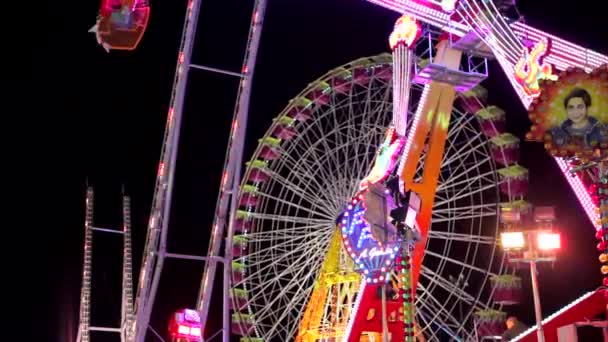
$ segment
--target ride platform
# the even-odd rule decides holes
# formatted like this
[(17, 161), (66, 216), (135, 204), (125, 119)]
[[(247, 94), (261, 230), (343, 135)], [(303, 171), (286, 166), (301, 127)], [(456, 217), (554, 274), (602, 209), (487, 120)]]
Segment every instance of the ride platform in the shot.
[[(413, 78), (413, 82), (421, 84), (428, 84), (434, 81), (445, 83), (453, 85), (457, 92), (465, 92), (475, 87), (488, 77), (487, 58), (480, 57), (462, 49), (457, 49), (450, 45), (450, 50), (443, 50), (445, 54), (455, 54), (464, 51), (468, 54), (463, 58), (454, 56), (454, 60), (461, 60), (460, 66), (447, 66), (439, 61), (447, 56), (439, 55), (439, 52), (434, 56), (435, 49), (433, 45), (432, 33), (428, 33), (426, 39), (421, 39), (416, 48), (421, 59), (415, 65), (415, 74)], [(451, 38), (443, 36), (439, 41), (448, 41), (451, 45)]]
[[(542, 324), (545, 338), (545, 342), (561, 342), (565, 341), (572, 342), (580, 341), (576, 336), (576, 330), (572, 335), (572, 329), (567, 329), (571, 326), (577, 326), (588, 325), (595, 317), (600, 315), (604, 318), (607, 307), (607, 300), (605, 296), (606, 290), (602, 289), (589, 292), (574, 301), (555, 313), (543, 320)], [(516, 342), (532, 342), (537, 341), (537, 335), (536, 326), (533, 326), (511, 341)]]
[(475, 56), (492, 60), (494, 56), (492, 51), (474, 31), (469, 31), (465, 36), (461, 37), (457, 37), (453, 35), (449, 35), (450, 43), (451, 48), (462, 51), (467, 54), (473, 55)]

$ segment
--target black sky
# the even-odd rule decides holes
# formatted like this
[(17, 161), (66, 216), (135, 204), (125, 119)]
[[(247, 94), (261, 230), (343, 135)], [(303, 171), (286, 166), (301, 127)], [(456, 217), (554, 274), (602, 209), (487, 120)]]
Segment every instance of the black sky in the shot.
[[(136, 276), (138, 269), (160, 151), (185, 8), (185, 0), (170, 1), (152, 0), (152, 16), (147, 32), (137, 51), (105, 53), (87, 31), (97, 16), (98, 1), (79, 1), (62, 8), (46, 38), (61, 37), (61, 46), (55, 46), (56, 40), (40, 42), (44, 48), (54, 46), (53, 50), (44, 52), (45, 64), (36, 74), (36, 84), (41, 92), (31, 103), (49, 115), (40, 121), (45, 135), (34, 161), (35, 178), (28, 185), (53, 188), (40, 194), (53, 208), (45, 220), (53, 229), (44, 229), (40, 241), (47, 251), (44, 258), (49, 304), (44, 316), (48, 318), (48, 334), (39, 340), (64, 342), (75, 335), (81, 273), (85, 188), (87, 180), (96, 188), (96, 226), (120, 226), (120, 191), (122, 183), (132, 197)], [(254, 82), (245, 155), (246, 160), (272, 120), (301, 89), (330, 69), (357, 58), (388, 51), (387, 38), (397, 14), (360, 0), (269, 0)], [(203, 255), (206, 251), (237, 83), (235, 79), (194, 70), (190, 76), (177, 169), (177, 178), (168, 250), (178, 253)], [(559, 225), (566, 237), (566, 247), (554, 267), (542, 267), (540, 280), (544, 315), (550, 314), (587, 291), (598, 287), (601, 281), (593, 231), (581, 208), (551, 159), (540, 144), (522, 142), (521, 164), (530, 170), (530, 200), (537, 205), (556, 205), (559, 218)], [(251, 8), (248, 1), (203, 1), (193, 62), (239, 71)], [(519, 8), (529, 24), (603, 53), (608, 53), (604, 12), (587, 0), (570, 6), (549, 6), (550, 2), (521, 1)], [(96, 236), (94, 254), (94, 322), (100, 325), (115, 325), (120, 311), (120, 276), (121, 244), (117, 238)], [(202, 264), (168, 262), (160, 288), (157, 314), (151, 324), (163, 334), (166, 330), (166, 315), (178, 307), (191, 306), (196, 295)], [(490, 90), (489, 101), (508, 112), (508, 130), (522, 139), (530, 124), (525, 111), (497, 65), (492, 65), (490, 79), (483, 84)], [(530, 291), (526, 291), (526, 302), (514, 311), (528, 322), (533, 323)]]

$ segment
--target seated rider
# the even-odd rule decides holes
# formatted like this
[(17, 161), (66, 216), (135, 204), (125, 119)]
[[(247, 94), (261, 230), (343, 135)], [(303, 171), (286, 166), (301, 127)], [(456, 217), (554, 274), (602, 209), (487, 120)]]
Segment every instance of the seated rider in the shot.
[(132, 27), (133, 25), (132, 15), (133, 13), (132, 9), (128, 5), (124, 5), (121, 7), (113, 10), (111, 16), (111, 21), (114, 26), (127, 29)]

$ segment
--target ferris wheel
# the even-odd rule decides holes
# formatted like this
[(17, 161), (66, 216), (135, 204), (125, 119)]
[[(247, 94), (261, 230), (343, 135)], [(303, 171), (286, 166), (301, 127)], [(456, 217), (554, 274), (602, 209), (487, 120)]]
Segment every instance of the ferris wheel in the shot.
[[(319, 314), (317, 330), (341, 330), (346, 320), (358, 288), (358, 279), (344, 250), (333, 256), (340, 272), (334, 276), (352, 279), (333, 293), (315, 294), (320, 274), (325, 269), (334, 238), (337, 217), (358, 190), (359, 183), (369, 171), (390, 124), (392, 109), (392, 55), (384, 54), (354, 61), (332, 70), (311, 84), (287, 105), (261, 139), (245, 171), (240, 192), (233, 248), (232, 283), (233, 332), (263, 341), (292, 340), (302, 332), (304, 321), (308, 320), (307, 304), (316, 296), (331, 296)], [(474, 336), (473, 311), (492, 307), (490, 278), (506, 270), (496, 244), (499, 225), (497, 215), (500, 202), (515, 199), (502, 197), (500, 189), (501, 179), (494, 155), (507, 153), (484, 135), (480, 116), (454, 105), (433, 209), (432, 226), (428, 240), (416, 298), (417, 324), (421, 333), (431, 338), (446, 334), (470, 339)], [(416, 108), (423, 95), (424, 85), (411, 84), (411, 108)], [(484, 103), (469, 92), (467, 102)], [(348, 308), (337, 310), (336, 306)]]

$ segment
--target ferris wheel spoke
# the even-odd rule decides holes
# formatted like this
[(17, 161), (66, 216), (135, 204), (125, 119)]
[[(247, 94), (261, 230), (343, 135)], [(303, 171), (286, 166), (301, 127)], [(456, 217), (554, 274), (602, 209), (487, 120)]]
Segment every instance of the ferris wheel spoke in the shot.
[(419, 310), (424, 309), (428, 312), (430, 318), (427, 318), (428, 323), (425, 327), (421, 329), (421, 333), (428, 329), (436, 337), (438, 330), (431, 328), (434, 323), (440, 330), (443, 325), (452, 324), (458, 325), (459, 324), (452, 314), (445, 309), (434, 297), (429, 294), (432, 292), (425, 290), (422, 285), (423, 292), (416, 301), (416, 306)]
[[(306, 201), (311, 204), (315, 204), (319, 203), (319, 198), (315, 198), (309, 195), (307, 191), (288, 179), (275, 172), (271, 172), (271, 176), (275, 181), (281, 185), (283, 189), (288, 189), (294, 194), (298, 195), (298, 196)], [(331, 215), (331, 212), (324, 212), (328, 215)], [(326, 210), (328, 208), (323, 207), (319, 208)]]
[[(346, 146), (349, 140), (347, 135), (343, 133), (343, 131), (339, 129), (335, 129), (332, 133), (335, 135), (336, 144), (339, 146)], [(338, 116), (336, 98), (335, 96), (332, 96), (332, 100), (333, 106), (331, 106), (331, 113), (332, 113), (331, 117), (333, 120), (333, 127), (341, 127), (342, 124), (338, 121)], [(347, 154), (345, 149), (341, 149), (342, 153), (342, 158), (346, 159)], [(351, 126), (347, 120), (346, 127)]]
[(450, 175), (455, 175), (455, 177), (449, 177), (455, 179), (449, 179), (450, 182), (460, 179), (463, 175), (467, 175), (477, 169), (482, 168), (486, 165), (486, 169), (491, 163), (492, 158), (489, 156), (481, 154), (479, 149), (476, 147), (468, 150), (462, 154), (460, 159), (456, 160), (458, 164), (450, 163), (446, 163), (442, 164), (442, 169), (448, 171)]
[[(374, 161), (376, 154), (377, 149), (380, 144), (380, 141), (376, 141), (375, 144), (367, 144), (365, 147), (365, 151), (364, 155), (368, 158), (365, 163), (359, 163), (358, 174), (362, 177), (369, 173), (369, 171)], [(376, 114), (376, 120), (380, 120), (381, 116)], [(379, 124), (379, 122), (376, 123)]]
[(489, 204), (479, 204), (466, 206), (450, 207), (441, 207), (433, 208), (433, 215), (437, 214), (443, 217), (453, 217), (449, 214), (458, 213), (463, 213), (467, 214), (474, 213), (479, 213), (496, 214), (496, 204), (493, 203)]
[[(483, 192), (496, 187), (496, 185), (494, 184), (489, 184), (482, 187), (468, 189), (464, 188), (452, 197), (451, 196), (450, 201), (455, 201), (459, 199), (473, 195), (478, 193)], [(445, 200), (440, 202), (436, 202), (438, 206), (444, 205), (446, 204)], [(467, 190), (469, 190), (469, 192), (463, 193), (463, 192)]]
[[(291, 223), (304, 224), (303, 227), (311, 227), (326, 226), (329, 222), (330, 226), (335, 219), (331, 217), (318, 218), (297, 216), (289, 216), (283, 215), (252, 212), (250, 216), (254, 219), (265, 221), (281, 222), (286, 223)], [(250, 233), (251, 236), (255, 236), (254, 233)], [(297, 227), (293, 227), (293, 229), (298, 229)], [(279, 230), (280, 233), (283, 229)]]
[(467, 160), (471, 156), (486, 148), (485, 144), (481, 142), (479, 138), (481, 137), (482, 133), (478, 132), (474, 137), (467, 137), (472, 140), (470, 140), (460, 146), (456, 146), (453, 144), (449, 144), (448, 150), (453, 150), (453, 153), (449, 153), (447, 150), (444, 155), (444, 159), (442, 162), (442, 166), (445, 165), (445, 166), (450, 165), (455, 162), (461, 163)]
[(310, 154), (306, 156), (311, 158), (314, 163), (315, 163), (314, 170), (323, 173), (319, 176), (323, 177), (324, 181), (322, 185), (317, 191), (324, 191), (328, 192), (328, 198), (332, 203), (334, 208), (339, 208), (340, 205), (339, 198), (343, 197), (342, 191), (336, 187), (336, 176), (334, 172), (336, 172), (335, 168), (329, 167), (329, 171), (326, 171), (328, 168), (321, 163), (326, 159), (322, 158), (324, 154), (322, 150), (320, 155), (317, 151), (319, 141), (314, 143), (310, 141), (308, 137), (302, 137), (310, 147), (306, 152)]
[[(459, 180), (463, 177), (468, 176), (472, 173), (476, 173), (482, 170), (487, 170), (491, 165), (493, 159), (489, 156), (480, 156), (478, 159), (475, 154), (467, 152), (467, 158), (472, 156), (473, 160), (469, 160), (463, 157), (455, 167), (451, 165), (444, 165), (445, 168), (443, 170), (447, 171), (451, 175), (455, 175), (448, 178), (447, 183), (454, 183)], [(481, 175), (477, 174), (476, 177), (487, 177), (487, 174), (483, 174)], [(442, 188), (446, 186), (445, 184), (441, 184)]]
[[(289, 285), (297, 287), (297, 291), (295, 291), (295, 295), (291, 295), (289, 302), (285, 305), (285, 309), (280, 311), (281, 313), (279, 317), (275, 317), (276, 324), (267, 333), (272, 336), (273, 331), (274, 331), (278, 328), (280, 323), (285, 317), (287, 315), (291, 314), (291, 312), (296, 303), (300, 303), (304, 300), (308, 298), (312, 289), (310, 288), (304, 288), (304, 282), (300, 281), (301, 278), (297, 277), (306, 268), (300, 268), (300, 271)], [(317, 270), (316, 268), (312, 268), (308, 270), (308, 274), (303, 279), (309, 279)], [(272, 306), (272, 302), (270, 305), (266, 305), (266, 312)], [(282, 291), (285, 292), (290, 287), (288, 286)], [(276, 298), (286, 298), (280, 295)], [(294, 327), (290, 328), (293, 330), (298, 327)], [(297, 310), (299, 311), (301, 317), (301, 310)]]
[(473, 118), (473, 116), (468, 115), (458, 112), (451, 114), (451, 116), (448, 131), (447, 139), (451, 141), (459, 134), (468, 127)]
[[(316, 237), (320, 233), (314, 232), (307, 232), (309, 233), (290, 236), (287, 234), (276, 235), (266, 234), (252, 238), (248, 234), (247, 238), (249, 243), (257, 243), (274, 241), (275, 242), (272, 247), (266, 248), (259, 248), (237, 259), (238, 260), (245, 260), (250, 259), (257, 260), (257, 258), (264, 260), (263, 256), (266, 256), (281, 248), (285, 248), (288, 250), (292, 250), (292, 245), (302, 240), (307, 241), (307, 239)], [(324, 226), (319, 228), (325, 228)]]
[[(283, 151), (284, 156), (281, 160), (289, 170), (291, 177), (296, 177), (302, 181), (307, 180), (309, 185), (306, 189), (310, 189), (310, 193), (317, 195), (319, 197), (315, 204), (322, 203), (328, 204), (333, 202), (332, 192), (328, 191), (318, 191), (326, 188), (319, 182), (315, 176), (316, 172), (313, 172), (314, 167), (310, 165), (304, 155), (300, 160), (296, 161), (289, 155)], [(304, 171), (300, 169), (306, 167)], [(323, 177), (327, 176), (325, 173)]]
[(444, 330), (442, 327), (448, 324), (444, 322), (437, 322), (435, 316), (437, 315), (433, 312), (427, 312), (431, 310), (425, 307), (420, 307), (422, 308), (417, 309), (417, 317), (422, 319), (425, 323), (418, 332), (418, 334), (425, 337), (425, 340), (436, 341), (441, 341), (440, 331)]
[[(330, 169), (332, 172), (337, 174), (339, 179), (343, 179), (347, 176), (343, 174), (342, 175), (343, 169), (340, 164), (338, 156), (335, 148), (330, 147), (327, 138), (331, 134), (331, 130), (330, 133), (322, 136), (316, 135), (314, 138), (316, 139), (316, 143), (320, 143), (324, 148), (325, 154), (330, 164)], [(325, 130), (321, 125), (320, 120), (315, 120), (314, 123), (319, 130), (316, 132), (324, 132)], [(333, 129), (336, 130), (336, 128)]]
[(465, 234), (452, 232), (448, 232), (435, 230), (430, 230), (427, 236), (431, 239), (438, 239), (448, 241), (469, 242), (467, 243), (481, 244), (493, 246), (497, 243), (496, 237), (490, 236), (480, 236), (469, 234)]
[[(261, 267), (256, 267), (255, 271), (247, 275), (246, 279), (254, 279), (261, 276), (270, 274), (265, 273), (281, 262), (298, 253), (301, 254), (294, 260), (286, 263), (287, 266), (297, 265), (307, 260), (310, 260), (310, 251), (321, 245), (322, 247), (324, 240), (309, 240), (300, 244), (299, 247), (285, 253), (279, 257), (273, 260), (269, 263)], [(275, 281), (292, 272), (291, 267), (287, 267), (279, 274), (275, 274), (274, 280)], [(251, 288), (252, 293), (262, 293), (265, 287), (264, 283)], [(250, 265), (249, 268), (251, 268), (258, 265)]]
[[(299, 296), (306, 298), (309, 296), (310, 288), (306, 289), (303, 288), (306, 279), (312, 279), (318, 270), (318, 267), (301, 267), (297, 268), (293, 267), (297, 270), (296, 272), (288, 284), (280, 287), (280, 291), (278, 294), (273, 292), (273, 297), (271, 301), (265, 301), (262, 309), (257, 312), (259, 317), (265, 317), (269, 312), (277, 301), (287, 299), (285, 298), (290, 298), (289, 305), (300, 302)], [(264, 288), (262, 289), (251, 289), (256, 293), (267, 293)], [(286, 274), (282, 274), (276, 277), (272, 283), (278, 283), (278, 279), (282, 278)], [(304, 261), (306, 257), (304, 253), (299, 259)], [(251, 297), (250, 302), (255, 303), (256, 297)], [(298, 291), (290, 292), (293, 287), (296, 287)], [(281, 319), (275, 318), (275, 322), (279, 323)], [(303, 278), (302, 276), (305, 271), (309, 271)], [(284, 272), (291, 269), (294, 268), (287, 268)], [(289, 310), (281, 310), (284, 312)], [(321, 260), (318, 257), (317, 260)]]
[[(422, 336), (427, 337), (433, 341), (440, 339), (435, 335), (437, 334), (431, 327), (432, 323), (433, 323), (430, 317), (430, 313), (429, 315), (424, 308), (417, 308), (416, 312), (416, 316), (418, 320), (419, 329), (417, 329), (416, 336)], [(426, 335), (424, 333), (426, 331), (431, 333)], [(420, 324), (421, 321), (424, 324)]]
[[(494, 183), (490, 177), (496, 174), (492, 171), (487, 171), (487, 172), (477, 175), (473, 177), (465, 178), (458, 181), (454, 181), (454, 179), (450, 179), (446, 182), (442, 182), (438, 187), (438, 191), (445, 192), (452, 188), (458, 187), (459, 188), (467, 188), (469, 185), (484, 179), (488, 183)], [(463, 172), (453, 178), (461, 178), (465, 177)], [(478, 165), (485, 163), (486, 162), (482, 160)]]
[(474, 303), (476, 299), (465, 291), (459, 287), (455, 286), (452, 281), (448, 281), (439, 274), (427, 267), (423, 265), (421, 272), (421, 276), (423, 276), (431, 282), (444, 289), (448, 293), (455, 296), (460, 300), (470, 305)]
[(285, 228), (281, 227), (271, 231), (261, 231), (252, 233), (246, 235), (249, 242), (265, 242), (269, 239), (287, 239), (292, 241), (296, 241), (301, 239), (325, 234), (335, 228), (333, 222), (322, 224), (323, 223), (315, 224), (286, 227)]
[(445, 261), (447, 261), (455, 265), (463, 266), (463, 267), (479, 272), (483, 274), (490, 272), (487, 270), (482, 269), (476, 266), (465, 263), (459, 260), (454, 259), (448, 256), (438, 254), (430, 250), (426, 250), (425, 252), (425, 256), (431, 256), (439, 259)]
[(278, 203), (281, 203), (289, 207), (300, 210), (305, 213), (307, 213), (311, 216), (315, 216), (324, 218), (329, 219), (333, 219), (326, 214), (325, 212), (323, 216), (322, 216), (320, 212), (313, 211), (308, 208), (294, 203), (270, 194), (262, 192), (258, 192), (257, 195), (260, 197), (264, 197), (272, 200)]
[(431, 312), (434, 313), (434, 317), (433, 322), (438, 317), (442, 316), (443, 320), (441, 321), (446, 324), (453, 324), (458, 325), (459, 323), (456, 319), (445, 307), (439, 300), (432, 295), (432, 292), (425, 288), (425, 286), (421, 285), (421, 294), (417, 296), (415, 305), (424, 307)]
[(480, 205), (457, 207), (441, 207), (433, 211), (432, 216), (432, 222), (437, 223), (455, 220), (454, 221), (496, 216), (497, 212), (497, 208), (496, 204), (489, 204), (485, 205)]
[(496, 215), (496, 213), (484, 212), (486, 213), (477, 213), (465, 214), (461, 214), (461, 216), (445, 217), (443, 217), (433, 218), (432, 222), (435, 223), (439, 223), (453, 221), (455, 220), (458, 221), (476, 219), (478, 219), (482, 217), (491, 217)]
[[(291, 265), (289, 260), (295, 253), (306, 251), (310, 252), (315, 245), (319, 243), (321, 239), (318, 235), (314, 235), (310, 239), (301, 241), (297, 240), (286, 240), (268, 248), (261, 248), (241, 258), (242, 260), (247, 261), (249, 260), (250, 268), (255, 268), (255, 270), (248, 274), (248, 278), (252, 278), (259, 273), (267, 270), (284, 261), (287, 266)], [(285, 250), (281, 256), (275, 257), (275, 252), (280, 248), (291, 246)], [(259, 266), (258, 261), (264, 263), (264, 266)], [(269, 257), (270, 261), (266, 258)]]
[[(368, 87), (366, 90), (366, 94), (365, 99), (362, 103), (362, 110), (358, 111), (360, 113), (364, 113), (367, 115), (362, 118), (366, 120), (372, 117), (372, 113), (370, 113), (371, 104), (374, 97), (372, 87)], [(356, 114), (353, 107), (353, 103), (351, 101), (349, 108), (349, 116), (354, 117)], [(354, 149), (357, 151), (359, 151), (361, 147), (360, 144), (355, 144)], [(359, 136), (360, 136), (360, 132), (354, 131), (348, 131)], [(360, 176), (361, 174), (362, 170), (359, 167), (358, 172)], [(370, 152), (369, 151), (369, 146), (370, 145), (366, 146), (366, 151)], [(382, 91), (382, 88), (380, 88), (376, 91), (378, 92)], [(390, 92), (388, 88), (386, 94)]]

